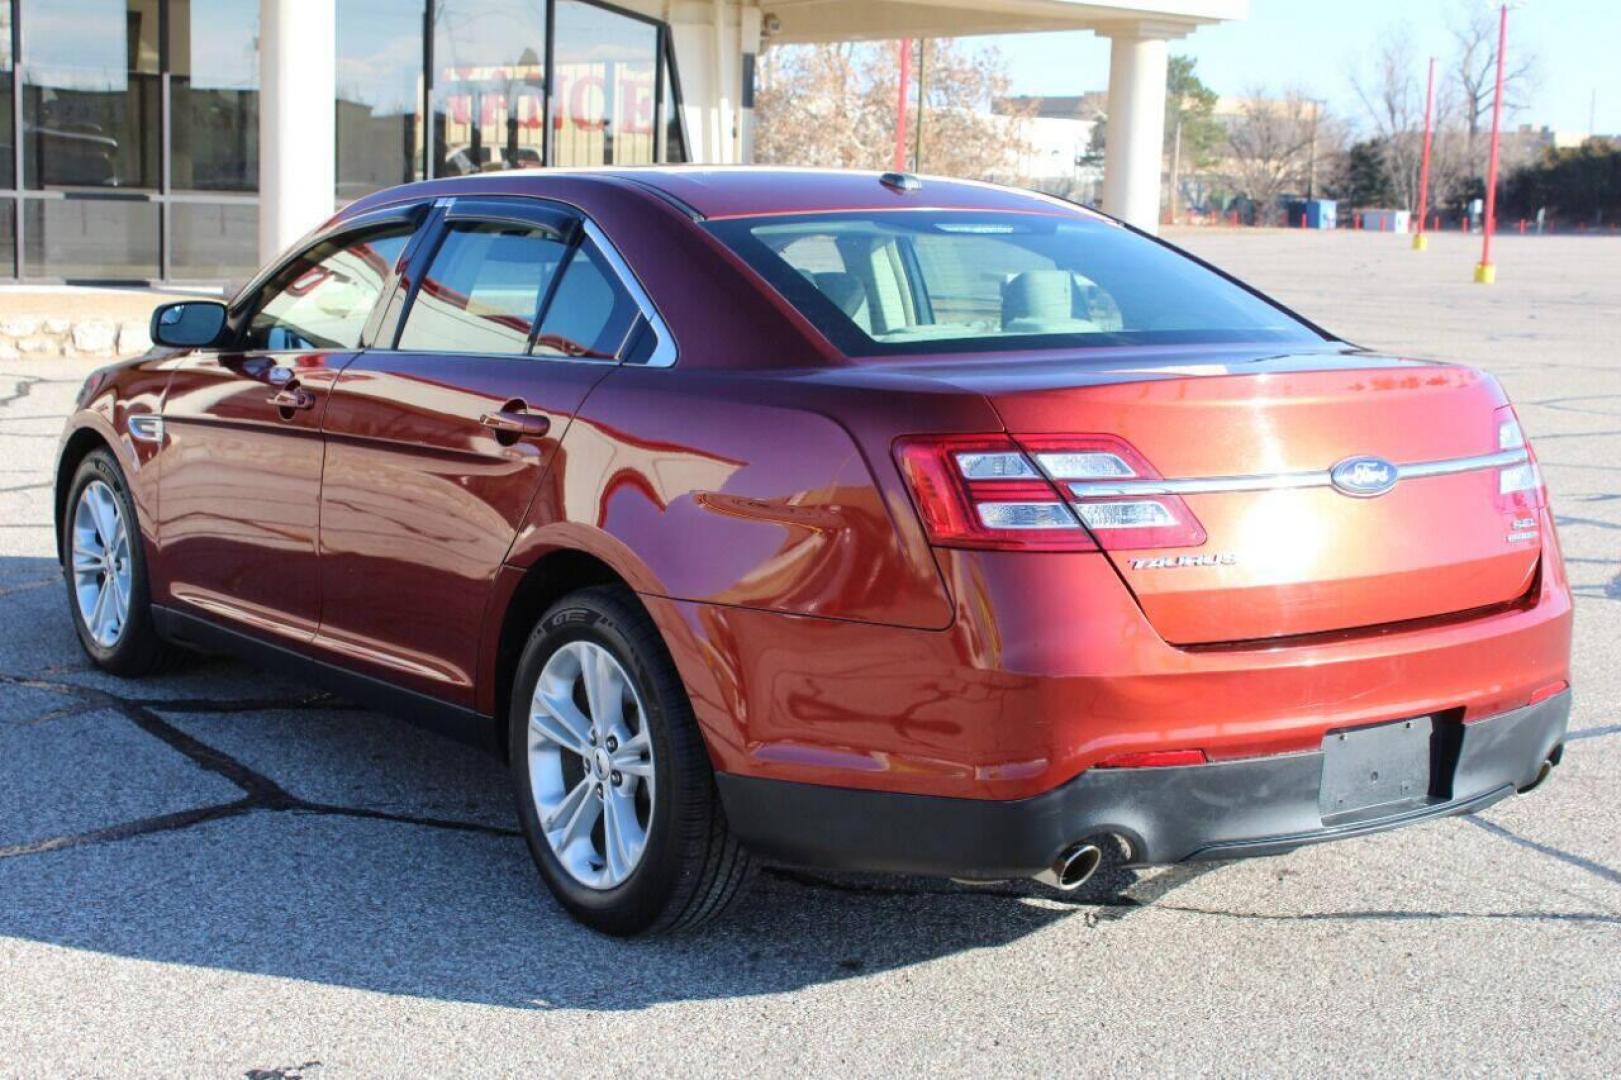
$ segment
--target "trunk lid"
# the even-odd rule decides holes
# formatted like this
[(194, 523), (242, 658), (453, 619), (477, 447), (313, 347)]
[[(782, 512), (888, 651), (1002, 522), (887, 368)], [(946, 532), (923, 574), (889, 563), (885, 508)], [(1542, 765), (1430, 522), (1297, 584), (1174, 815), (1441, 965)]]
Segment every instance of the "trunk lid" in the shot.
[[(1158, 632), (1169, 642), (1188, 645), (1241, 641), (1361, 628), (1463, 612), (1516, 600), (1530, 588), (1539, 564), (1541, 535), (1525, 510), (1503, 509), (1498, 498), (1498, 467), (1467, 467), (1467, 460), (1499, 452), (1496, 415), (1507, 401), (1493, 379), (1473, 369), (1344, 352), (1209, 363), (1023, 365), (951, 381), (978, 385), (1015, 436), (1106, 434), (1125, 440), (1165, 479), (1215, 478), (1217, 489), (1181, 495), (1208, 535), (1200, 547), (1107, 551), (1108, 556)], [(1326, 482), (1335, 464), (1361, 457), (1377, 459), (1362, 471), (1362, 480), (1379, 480), (1380, 464), (1448, 463), (1463, 470), (1403, 478), (1376, 497), (1356, 497)], [(1354, 489), (1356, 477), (1341, 473), (1342, 482)]]

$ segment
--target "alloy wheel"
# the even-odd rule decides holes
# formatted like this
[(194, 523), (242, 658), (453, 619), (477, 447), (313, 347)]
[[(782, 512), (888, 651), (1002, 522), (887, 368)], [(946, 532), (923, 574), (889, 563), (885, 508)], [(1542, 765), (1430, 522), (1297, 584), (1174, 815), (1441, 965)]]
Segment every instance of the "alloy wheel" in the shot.
[(530, 708), (527, 745), (531, 792), (543, 835), (562, 867), (580, 884), (599, 890), (613, 889), (628, 879), (642, 859), (652, 822), (654, 786), (654, 752), (641, 699), (624, 668), (609, 650), (591, 641), (572, 641), (557, 649), (547, 660), (538, 678)]
[(73, 516), (71, 550), (71, 573), (78, 610), (89, 636), (100, 648), (111, 649), (123, 635), (129, 620), (132, 586), (132, 565), (129, 530), (120, 502), (108, 484), (94, 479), (82, 489)]

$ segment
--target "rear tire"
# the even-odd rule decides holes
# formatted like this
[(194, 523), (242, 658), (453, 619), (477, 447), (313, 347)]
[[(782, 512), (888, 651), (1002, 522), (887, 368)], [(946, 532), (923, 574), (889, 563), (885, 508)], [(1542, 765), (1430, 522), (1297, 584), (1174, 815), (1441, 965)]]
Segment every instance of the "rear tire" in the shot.
[(151, 609), (149, 579), (139, 521), (128, 486), (113, 454), (103, 447), (89, 452), (76, 469), (63, 510), (60, 558), (67, 587), (70, 615), (83, 650), (97, 667), (117, 676), (140, 677), (160, 667), (172, 652), (155, 630)]
[(756, 862), (729, 832), (708, 756), (682, 682), (651, 619), (628, 589), (596, 586), (564, 597), (543, 616), (526, 644), (516, 670), (509, 721), (511, 765), (520, 823), (542, 878), (564, 908), (586, 926), (617, 937), (674, 931), (696, 926), (727, 911), (745, 891)]

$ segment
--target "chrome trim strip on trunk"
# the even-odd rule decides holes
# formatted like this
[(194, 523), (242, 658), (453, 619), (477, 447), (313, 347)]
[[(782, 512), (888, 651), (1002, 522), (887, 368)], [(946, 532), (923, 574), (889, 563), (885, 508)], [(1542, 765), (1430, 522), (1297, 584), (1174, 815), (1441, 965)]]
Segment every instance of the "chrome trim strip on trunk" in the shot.
[[(1196, 478), (1123, 481), (1093, 481), (1071, 482), (1067, 485), (1072, 497), (1079, 498), (1168, 495), (1186, 495), (1332, 487), (1331, 473), (1327, 469), (1303, 472)], [(1522, 447), (1482, 455), (1397, 465), (1398, 481), (1455, 474), (1518, 465), (1529, 460), (1528, 452)]]

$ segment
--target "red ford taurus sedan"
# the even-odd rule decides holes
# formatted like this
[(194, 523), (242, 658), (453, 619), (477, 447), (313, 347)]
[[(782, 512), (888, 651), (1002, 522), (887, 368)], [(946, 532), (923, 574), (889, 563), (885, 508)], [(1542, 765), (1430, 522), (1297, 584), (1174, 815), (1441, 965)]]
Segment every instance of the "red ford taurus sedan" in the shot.
[(176, 646), (231, 651), (494, 749), (510, 761), (520, 818), (542, 877), (567, 909), (616, 935), (693, 925), (733, 902), (758, 862), (1077, 885), (1108, 856), (1136, 865), (1257, 855), (1479, 809), (1540, 782), (1560, 756), (1568, 711), (1571, 602), (1537, 461), (1500, 386), (1480, 370), (1371, 353), (1346, 343), (1202, 262), (1094, 212), (1026, 192), (911, 176), (772, 170), (661, 169), (485, 175), (395, 188), (354, 203), (224, 304), (188, 301), (158, 309), (151, 356), (96, 372), (85, 385), (61, 446), (56, 516), (72, 614), (85, 649), (107, 671), (137, 676)]

